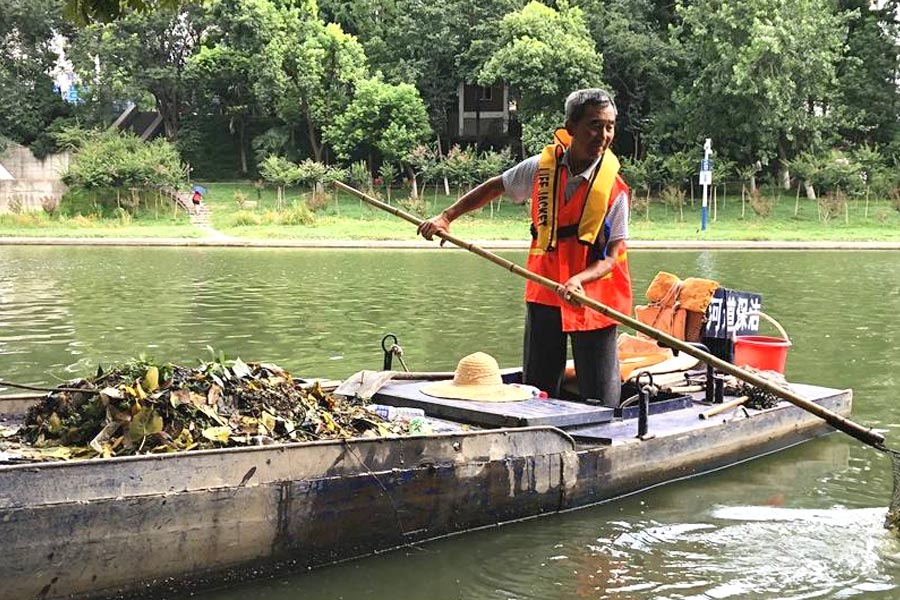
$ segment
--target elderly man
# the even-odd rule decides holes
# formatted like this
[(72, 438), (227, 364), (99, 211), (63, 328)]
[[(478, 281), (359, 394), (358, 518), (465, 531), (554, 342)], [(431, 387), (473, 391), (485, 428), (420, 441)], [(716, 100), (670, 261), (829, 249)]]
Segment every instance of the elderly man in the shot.
[(609, 148), (615, 133), (616, 108), (611, 96), (602, 89), (586, 89), (572, 92), (565, 102), (565, 128), (556, 131), (554, 141), (541, 152), (478, 186), (446, 210), (419, 226), (418, 233), (430, 240), (437, 231), (448, 231), (451, 223), (461, 215), (481, 207), (503, 193), (519, 202), (531, 197), (532, 241), (527, 263), (528, 269), (559, 283), (555, 293), (529, 281), (525, 291), (526, 315), (522, 380), (558, 398), (565, 370), (567, 336), (571, 337), (580, 396), (587, 402), (618, 406), (621, 389), (616, 346), (616, 322), (592, 310), (564, 300), (570, 292), (583, 294), (627, 315), (631, 312), (632, 296), (626, 249), (629, 197), (628, 188), (619, 175), (619, 161)]

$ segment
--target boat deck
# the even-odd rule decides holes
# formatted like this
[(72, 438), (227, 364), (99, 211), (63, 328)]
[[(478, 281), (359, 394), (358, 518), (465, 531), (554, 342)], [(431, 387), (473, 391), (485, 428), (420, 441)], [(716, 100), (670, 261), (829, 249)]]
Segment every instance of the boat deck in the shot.
[[(707, 419), (701, 419), (700, 414), (718, 405), (701, 402), (702, 393), (693, 393), (694, 403), (690, 406), (648, 416), (648, 433), (652, 435), (663, 432), (667, 435), (676, 435), (680, 433), (695, 432), (701, 429), (715, 427), (725, 422), (735, 419), (750, 418), (765, 411), (738, 406)], [(609, 445), (632, 443), (637, 437), (637, 419), (618, 419), (609, 422), (564, 429), (582, 446)], [(803, 384), (791, 384), (791, 389), (805, 399), (817, 402), (830, 398), (841, 392), (835, 389)], [(782, 400), (774, 409), (792, 406), (787, 402)], [(736, 398), (725, 396), (725, 403)]]

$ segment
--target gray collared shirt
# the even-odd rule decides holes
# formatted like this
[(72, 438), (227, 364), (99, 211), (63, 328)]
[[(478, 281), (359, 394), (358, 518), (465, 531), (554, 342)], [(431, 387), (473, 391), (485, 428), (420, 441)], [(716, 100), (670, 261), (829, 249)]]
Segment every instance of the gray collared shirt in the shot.
[[(534, 179), (539, 163), (540, 155), (536, 155), (526, 159), (502, 173), (502, 180), (504, 187), (504, 194), (515, 202), (523, 203), (531, 196)], [(628, 239), (628, 205), (626, 193), (621, 191), (620, 195), (612, 205), (606, 217), (606, 223), (609, 228), (609, 236), (606, 243), (624, 239)], [(564, 201), (568, 201), (581, 183), (589, 179), (601, 161), (599, 157), (580, 174), (572, 174), (570, 169), (564, 196)], [(567, 150), (562, 160), (567, 169), (569, 154)]]

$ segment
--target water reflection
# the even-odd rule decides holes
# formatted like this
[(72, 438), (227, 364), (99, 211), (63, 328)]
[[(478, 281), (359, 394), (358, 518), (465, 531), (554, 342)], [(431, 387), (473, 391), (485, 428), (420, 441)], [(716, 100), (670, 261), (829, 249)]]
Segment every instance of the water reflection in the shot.
[[(397, 333), (412, 369), (453, 369), (459, 357), (477, 350), (490, 351), (505, 366), (520, 362), (523, 283), (497, 268), (462, 252), (0, 247), (0, 379), (42, 384), (91, 372), (98, 364), (145, 353), (182, 363), (207, 356), (206, 345), (247, 360), (264, 359), (280, 363), (295, 372), (333, 377), (380, 365), (379, 337), (388, 330)], [(827, 438), (723, 472), (670, 485), (602, 506), (462, 536), (351, 563), (206, 594), (207, 599), (461, 598), (889, 598), (898, 597), (900, 546), (880, 528), (892, 485), (888, 458), (838, 434)], [(900, 362), (900, 255), (888, 252), (857, 253), (854, 262), (837, 252), (631, 252), (637, 298), (658, 270), (714, 278), (731, 287), (763, 293), (764, 309), (785, 325), (795, 344), (788, 358), (788, 377), (835, 387), (853, 387), (855, 419), (885, 430), (890, 443), (900, 425), (900, 406), (894, 401)], [(503, 256), (521, 262), (524, 254), (510, 251)]]

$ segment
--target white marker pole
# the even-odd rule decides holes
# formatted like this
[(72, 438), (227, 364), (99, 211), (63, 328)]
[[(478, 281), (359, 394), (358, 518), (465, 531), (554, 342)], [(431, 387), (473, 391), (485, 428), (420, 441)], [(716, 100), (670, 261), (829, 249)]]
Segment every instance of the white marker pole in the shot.
[(711, 175), (712, 165), (709, 158), (711, 153), (711, 138), (706, 138), (704, 146), (704, 158), (701, 162), (700, 178), (700, 182), (702, 186), (702, 200), (701, 223), (701, 230), (705, 231), (707, 227), (708, 209), (708, 187), (711, 183)]

